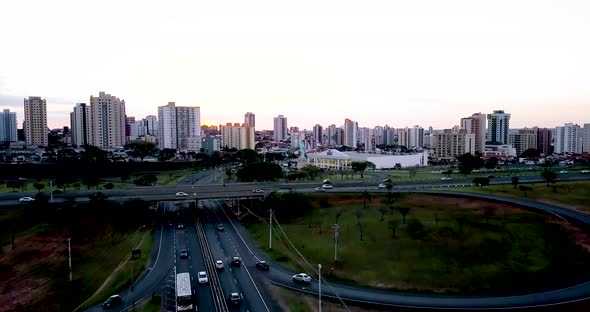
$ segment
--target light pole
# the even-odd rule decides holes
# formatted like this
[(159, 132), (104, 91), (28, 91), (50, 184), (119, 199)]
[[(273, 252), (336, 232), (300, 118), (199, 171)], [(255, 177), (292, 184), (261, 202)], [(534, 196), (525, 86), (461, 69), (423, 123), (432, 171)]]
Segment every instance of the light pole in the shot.
[(335, 232), (334, 233), (334, 260), (336, 263), (337, 259), (337, 251), (339, 235), (338, 229), (339, 231), (339, 224), (335, 224), (333, 228), (334, 228)]
[(71, 283), (72, 279), (72, 269), (71, 252), (71, 238), (69, 238), (67, 239), (68, 245), (68, 253), (69, 271), (69, 280)]
[(273, 249), (272, 248), (272, 224), (273, 212), (271, 207), (270, 211), (269, 226), (269, 250)]
[(320, 312), (322, 311), (321, 298), (321, 268), (322, 268), (321, 264), (318, 264), (318, 280), (319, 284), (318, 292), (319, 300), (318, 307), (318, 311)]

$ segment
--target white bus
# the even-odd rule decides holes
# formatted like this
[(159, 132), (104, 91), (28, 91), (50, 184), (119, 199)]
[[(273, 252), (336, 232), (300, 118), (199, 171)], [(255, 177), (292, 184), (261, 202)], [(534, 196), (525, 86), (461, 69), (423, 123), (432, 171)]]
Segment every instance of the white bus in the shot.
[(191, 286), (190, 281), (190, 273), (186, 272), (182, 273), (178, 273), (176, 277), (176, 301), (177, 311), (197, 311), (193, 303), (193, 295)]

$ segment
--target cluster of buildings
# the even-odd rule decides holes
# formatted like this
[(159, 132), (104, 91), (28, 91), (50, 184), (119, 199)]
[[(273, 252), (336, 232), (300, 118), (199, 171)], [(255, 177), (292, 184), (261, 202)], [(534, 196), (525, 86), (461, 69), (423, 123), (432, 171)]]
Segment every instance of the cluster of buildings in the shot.
[(541, 155), (562, 154), (578, 154), (590, 152), (590, 124), (579, 125), (570, 123), (554, 128), (540, 128), (510, 129), (511, 115), (499, 109), (489, 114), (476, 113), (461, 119), (459, 124), (449, 129), (426, 129), (419, 126), (396, 128), (388, 126), (359, 127), (359, 123), (347, 118), (338, 126), (334, 124), (324, 127), (318, 123), (310, 131), (288, 126), (287, 117), (280, 115), (275, 117), (272, 130), (255, 131), (255, 114), (249, 112), (245, 114), (243, 123), (229, 123), (217, 126), (201, 126), (200, 106), (177, 106), (174, 102), (158, 107), (158, 114), (139, 119), (126, 115), (124, 100), (101, 91), (98, 96), (90, 96), (89, 103), (76, 103), (70, 115), (70, 125), (61, 129), (49, 131), (47, 124), (47, 101), (40, 97), (31, 97), (24, 99), (24, 121), (20, 136), (17, 127), (17, 114), (6, 109), (0, 112), (0, 143), (18, 146), (19, 136), (22, 145), (33, 148), (50, 146), (49, 138), (57, 132), (62, 138), (61, 145), (77, 147), (91, 145), (106, 149), (120, 149), (128, 142), (138, 140), (153, 142), (163, 149), (211, 153), (225, 149), (257, 149), (260, 153), (275, 152), (288, 153), (295, 152), (309, 164), (327, 168), (349, 168), (352, 161), (369, 160), (381, 168), (421, 166), (431, 163), (445, 163), (454, 161), (457, 156), (467, 153), (484, 157), (513, 158), (530, 149), (536, 149)]

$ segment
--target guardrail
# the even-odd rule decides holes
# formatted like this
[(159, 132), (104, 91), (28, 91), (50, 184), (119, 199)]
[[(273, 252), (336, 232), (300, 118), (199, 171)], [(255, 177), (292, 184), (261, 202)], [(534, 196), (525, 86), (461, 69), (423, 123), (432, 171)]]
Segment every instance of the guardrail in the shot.
[(215, 307), (215, 311), (220, 312), (229, 312), (225, 298), (214, 263), (213, 257), (207, 240), (205, 234), (203, 227), (199, 219), (196, 217), (196, 225), (197, 235), (200, 242), (201, 251), (203, 255), (206, 269), (208, 273), (211, 290)]

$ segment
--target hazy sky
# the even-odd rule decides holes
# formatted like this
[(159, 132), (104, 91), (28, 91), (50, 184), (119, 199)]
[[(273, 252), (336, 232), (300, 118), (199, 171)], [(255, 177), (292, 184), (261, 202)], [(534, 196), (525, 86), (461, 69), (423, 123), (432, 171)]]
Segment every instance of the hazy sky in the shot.
[(488, 113), (495, 109), (503, 109), (512, 114), (512, 127), (554, 126), (567, 122), (590, 123), (590, 1), (514, 1), (439, 0), (331, 1), (306, 0), (288, 1), (145, 1), (18, 0), (0, 3), (0, 107), (16, 110), (22, 120), (22, 98), (33, 94), (48, 99), (49, 125), (55, 127), (69, 124), (69, 113), (76, 102), (88, 102), (89, 96), (104, 91), (126, 100), (127, 115), (138, 118), (157, 113), (157, 107), (172, 101), (184, 106), (201, 106), (202, 123), (243, 122), (243, 115), (249, 110), (256, 114), (257, 129), (272, 129), (272, 117), (282, 114), (288, 117), (289, 125), (310, 129), (315, 123), (341, 125), (346, 117), (358, 121), (360, 126), (388, 125), (398, 127), (419, 125), (447, 128), (459, 123), (459, 118), (478, 112)]

